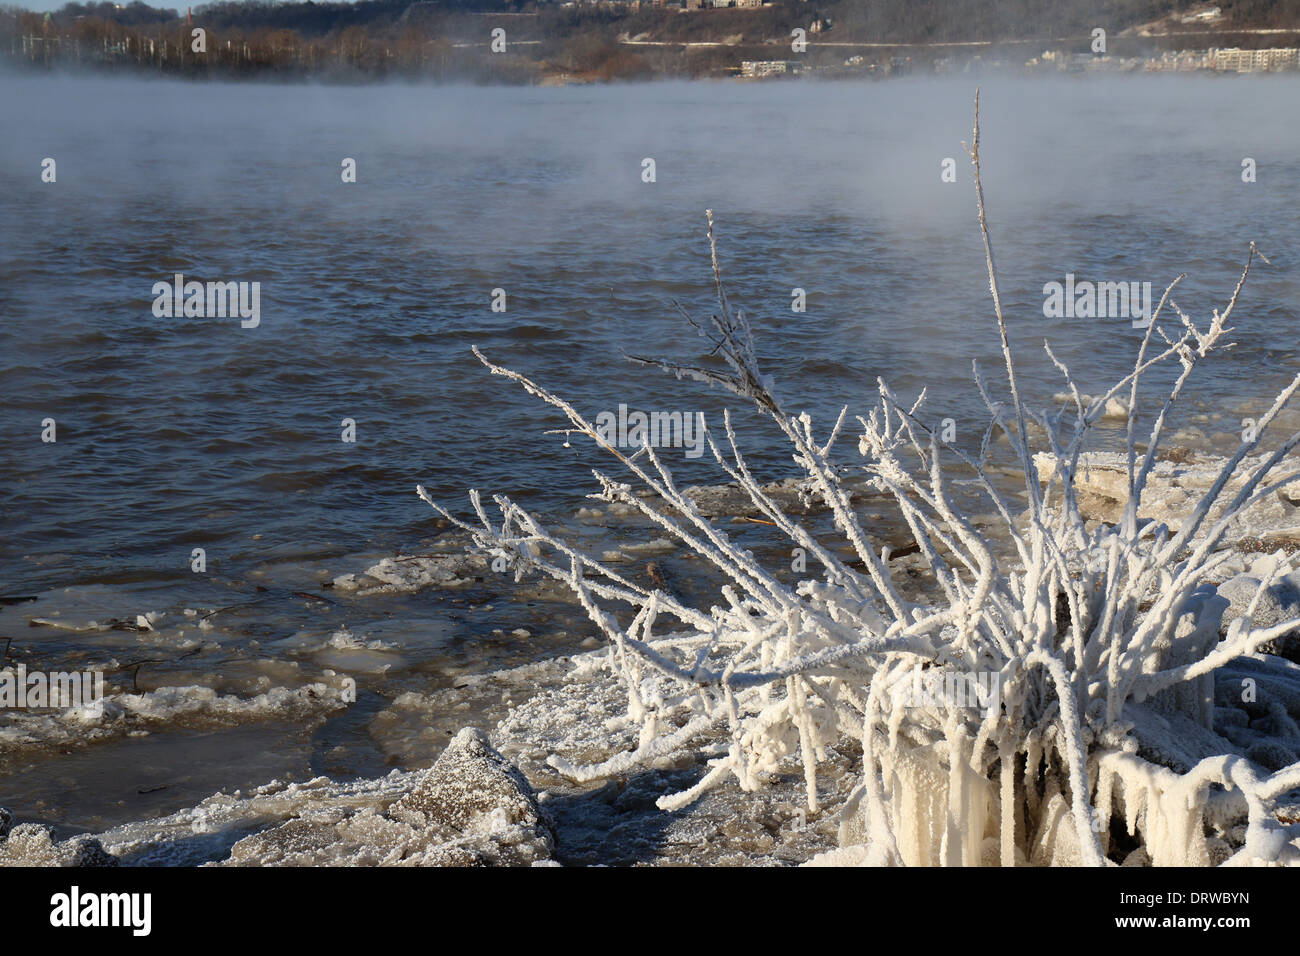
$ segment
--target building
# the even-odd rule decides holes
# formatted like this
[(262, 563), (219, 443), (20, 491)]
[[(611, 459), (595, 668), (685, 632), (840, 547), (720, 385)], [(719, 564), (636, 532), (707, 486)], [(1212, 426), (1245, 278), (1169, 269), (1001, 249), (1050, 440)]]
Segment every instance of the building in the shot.
[(791, 68), (792, 64), (788, 61), (780, 60), (773, 60), (769, 61), (741, 61), (741, 76), (754, 78), (785, 74), (792, 72)]
[(1225, 72), (1250, 73), (1297, 69), (1300, 65), (1300, 48), (1282, 48), (1255, 50), (1244, 50), (1236, 48), (1212, 50), (1210, 56), (1212, 69)]

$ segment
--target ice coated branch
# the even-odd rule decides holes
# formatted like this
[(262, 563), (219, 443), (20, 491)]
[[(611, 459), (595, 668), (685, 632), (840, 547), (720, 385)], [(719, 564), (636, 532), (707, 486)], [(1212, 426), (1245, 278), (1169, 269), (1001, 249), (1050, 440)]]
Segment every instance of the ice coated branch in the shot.
[[(1110, 863), (1110, 824), (1119, 815), (1156, 863), (1210, 863), (1206, 824), (1231, 832), (1220, 816), (1229, 805), (1245, 817), (1245, 835), (1228, 862), (1298, 860), (1296, 825), (1280, 824), (1271, 808), (1300, 782), (1300, 763), (1263, 775), (1236, 753), (1205, 759), (1181, 774), (1137, 755), (1153, 730), (1150, 703), (1167, 698), (1210, 733), (1215, 671), (1300, 625), (1300, 619), (1256, 627), (1251, 617), (1267, 588), (1295, 566), (1279, 552), (1248, 611), (1219, 634), (1224, 603), (1210, 583), (1227, 529), (1263, 496), (1300, 477), (1300, 470), (1279, 474), (1300, 435), (1287, 436), (1267, 455), (1256, 454), (1300, 384), (1300, 374), (1280, 393), (1177, 530), (1142, 519), (1142, 505), (1173, 408), (1202, 362), (1231, 347), (1228, 325), (1257, 254), (1253, 245), (1226, 307), (1201, 328), (1172, 299), (1177, 277), (1164, 292), (1129, 372), (1100, 398), (1086, 403), (1074, 375), (1044, 343), (1073, 400), (1056, 411), (1032, 409), (1017, 377), (1010, 320), (1004, 312), (982, 185), (978, 92), (970, 147), (979, 225), (1009, 401), (1001, 401), (977, 365), (973, 374), (990, 418), (977, 456), (946, 442), (922, 420), (925, 395), (905, 403), (881, 380), (869, 412), (857, 418), (859, 462), (851, 472), (832, 458), (848, 409), (819, 440), (808, 414), (787, 412), (758, 361), (751, 324), (727, 299), (710, 210), (708, 235), (717, 311), (704, 323), (687, 316), (726, 370), (634, 355), (631, 361), (723, 389), (756, 405), (790, 446), (808, 495), (829, 514), (861, 571), (784, 512), (750, 472), (727, 414), (721, 436), (705, 429), (711, 456), (772, 526), (814, 559), (816, 572), (791, 583), (765, 567), (695, 506), (650, 444), (629, 453), (612, 446), (581, 412), (531, 379), (475, 353), (494, 375), (503, 375), (566, 415), (569, 434), (585, 435), (616, 461), (621, 477), (595, 470), (600, 500), (623, 503), (719, 571), (725, 581), (709, 609), (690, 607), (662, 589), (646, 589), (561, 540), (509, 497), (495, 496), (498, 522), (470, 492), (476, 522), (463, 521), (418, 493), (488, 555), (508, 560), (518, 575), (541, 573), (566, 584), (608, 643), (608, 667), (627, 687), (629, 720), (639, 731), (637, 747), (587, 768), (555, 756), (551, 764), (577, 781), (622, 773), (645, 761), (714, 746), (721, 752), (695, 787), (660, 799), (662, 808), (679, 808), (729, 779), (748, 792), (791, 759), (802, 764), (809, 810), (819, 808), (817, 771), (827, 747), (847, 737), (862, 741), (862, 772), (845, 824), (866, 862), (924, 864)], [(1116, 525), (1088, 523), (1078, 502), (1087, 441), (1110, 401), (1126, 392), (1126, 502)], [(887, 549), (868, 532), (851, 501), (849, 474), (888, 497), (915, 544), (927, 576), (927, 604), (909, 600), (891, 574)], [(1149, 369), (1174, 362), (1179, 373), (1139, 441), (1140, 381)], [(972, 474), (998, 520), (993, 529), (979, 527), (954, 504), (950, 473)], [(988, 467), (993, 437), (1005, 436), (1029, 509), (1019, 515)], [(979, 705), (952, 693), (916, 695), (918, 687), (972, 687)]]

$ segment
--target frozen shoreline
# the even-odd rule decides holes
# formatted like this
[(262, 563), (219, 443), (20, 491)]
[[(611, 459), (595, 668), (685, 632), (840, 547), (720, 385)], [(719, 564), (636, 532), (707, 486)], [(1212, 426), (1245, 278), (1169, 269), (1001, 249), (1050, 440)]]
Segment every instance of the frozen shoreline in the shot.
[[(565, 778), (547, 760), (554, 754), (573, 764), (596, 764), (636, 745), (635, 729), (625, 720), (626, 692), (602, 665), (607, 652), (601, 648), (463, 676), (447, 687), (397, 693), (373, 719), (369, 732), (425, 740), (427, 753), (465, 726), (480, 726), (499, 755), (522, 774), (537, 817), (527, 826), (493, 808), (461, 818), (459, 829), (431, 829), (402, 820), (399, 801), (426, 788), (435, 770), (400, 770), (346, 782), (326, 776), (296, 782), (275, 780), (250, 790), (215, 794), (186, 809), (59, 841), (28, 825), (0, 846), (0, 863), (105, 861), (84, 842), (91, 839), (125, 865), (157, 865), (314, 863), (343, 865), (559, 862), (568, 864), (803, 863), (838, 846), (839, 810), (853, 787), (859, 744), (844, 740), (818, 784), (822, 811), (811, 819), (801, 808), (804, 780), (793, 760), (755, 795), (725, 787), (672, 814), (655, 808), (656, 797), (689, 787), (706, 770), (702, 761), (670, 758), (582, 785)], [(162, 687), (142, 695), (123, 693), (109, 698), (104, 725), (84, 726), (63, 715), (27, 715), (0, 737), (0, 750), (94, 744), (143, 725), (193, 722), (212, 727), (269, 719), (321, 722), (348, 704), (340, 698), (341, 665), (330, 682), (268, 689), (251, 697), (217, 693), (204, 687)], [(1280, 657), (1258, 654), (1222, 669), (1213, 734), (1195, 733), (1176, 717), (1153, 715), (1150, 723), (1167, 731), (1153, 734), (1144, 757), (1182, 769), (1217, 747), (1277, 767), (1297, 759), (1287, 746), (1300, 718), (1300, 666)], [(335, 594), (374, 598), (473, 589), (489, 569), (483, 558), (458, 554), (445, 544), (436, 557), (395, 556), (332, 579)], [(1293, 550), (1300, 542), (1300, 496), (1280, 495), (1252, 510), (1250, 527), (1233, 530), (1221, 578), (1246, 577), (1266, 546)], [(1212, 480), (1214, 460), (1159, 465), (1148, 497), (1151, 518), (1176, 524), (1193, 495)], [(1089, 518), (1112, 521), (1123, 461), (1097, 454), (1080, 484)], [(313, 646), (315, 653), (351, 654), (344, 661), (359, 666), (394, 649), (381, 640), (336, 635)], [(1257, 714), (1235, 705), (1229, 685), (1246, 677), (1269, 684), (1272, 699), (1284, 702), (1281, 713)], [(699, 491), (700, 509), (740, 522), (745, 516), (733, 489), (719, 486)], [(679, 557), (660, 540), (623, 545), (623, 560), (632, 562)], [(611, 533), (626, 513), (585, 509), (572, 519)], [(551, 582), (528, 582), (508, 599), (566, 600)], [(799, 496), (793, 482), (771, 486), (797, 509)], [(421, 749), (411, 743), (404, 752), (411, 758)], [(1274, 650), (1296, 657), (1290, 644)]]

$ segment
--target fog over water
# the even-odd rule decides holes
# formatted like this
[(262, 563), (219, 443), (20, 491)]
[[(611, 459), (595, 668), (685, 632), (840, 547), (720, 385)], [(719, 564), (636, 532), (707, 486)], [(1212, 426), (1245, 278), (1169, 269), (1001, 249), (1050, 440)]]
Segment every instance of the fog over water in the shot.
[[(714, 208), (729, 293), (753, 316), (764, 357), (787, 400), (827, 416), (842, 403), (863, 409), (878, 374), (906, 393), (930, 385), (932, 410), (979, 429), (969, 362), (996, 358), (964, 139), (970, 137), (972, 80), (855, 84), (677, 84), (559, 89), (275, 86), (9, 77), (1, 112), (0, 170), (8, 186), (0, 198), (0, 334), (6, 590), (29, 590), (85, 577), (183, 574), (194, 545), (233, 565), (273, 554), (341, 552), (427, 533), (429, 512), (412, 494), (417, 480), (448, 501), (469, 485), (518, 494), (549, 509), (566, 508), (590, 487), (587, 453), (540, 434), (558, 418), (476, 364), (469, 346), (536, 376), (590, 414), (617, 407), (718, 412), (726, 398), (624, 364), (622, 349), (696, 359), (704, 350), (671, 305), (707, 315), (711, 294), (703, 209)], [(1224, 301), (1252, 238), (1273, 262), (1257, 272), (1239, 314), (1241, 350), (1218, 364), (1198, 398), (1214, 403), (1262, 396), (1295, 357), (1300, 139), (1294, 79), (1173, 77), (991, 80), (983, 90), (985, 188), (1012, 329), (1041, 402), (1060, 388), (1038, 345), (1048, 335), (1084, 379), (1100, 386), (1128, 364), (1138, 336), (1122, 319), (1044, 319), (1042, 285), (1052, 280), (1151, 281), (1155, 289), (1187, 270), (1178, 302), (1199, 317)], [(152, 286), (178, 272), (202, 281), (261, 281), (261, 326), (245, 330), (233, 319), (154, 317)], [(755, 433), (752, 449), (774, 476), (789, 461)], [(340, 182), (341, 158), (357, 159), (358, 183)], [(44, 417), (58, 421), (58, 443), (39, 441)], [(807, 289), (808, 312), (791, 312), (792, 287)], [(39, 181), (42, 158), (57, 160), (57, 183)], [(1258, 161), (1258, 182), (1240, 182), (1244, 156)], [(340, 442), (341, 419), (356, 419), (358, 442)], [(940, 182), (943, 158), (956, 159), (958, 183)], [(495, 287), (507, 291), (507, 312), (489, 310)], [(643, 158), (655, 159), (657, 182), (641, 182)]]

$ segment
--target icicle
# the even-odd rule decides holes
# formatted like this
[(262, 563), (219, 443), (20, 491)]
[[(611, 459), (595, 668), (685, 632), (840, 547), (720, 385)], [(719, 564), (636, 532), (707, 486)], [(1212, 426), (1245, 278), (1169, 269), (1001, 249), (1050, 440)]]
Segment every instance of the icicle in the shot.
[(1010, 740), (1003, 740), (999, 748), (1001, 762), (1000, 775), (1000, 855), (1001, 865), (1005, 867), (1015, 867), (1016, 810), (1015, 793), (1015, 777), (1016, 751)]
[(1038, 781), (1039, 771), (1043, 758), (1041, 738), (1037, 732), (1031, 732), (1026, 750), (1026, 756), (1024, 778), (1027, 805), (1031, 815), (1037, 815), (1040, 808), (1040, 799), (1038, 789)]
[(1113, 804), (1113, 787), (1115, 776), (1098, 761), (1095, 806), (1100, 841), (1103, 853), (1109, 853), (1110, 845), (1110, 822)]
[(1139, 787), (1136, 783), (1126, 779), (1124, 785), (1125, 819), (1127, 833), (1132, 837), (1138, 837), (1138, 826), (1143, 805), (1143, 795), (1146, 789)]

